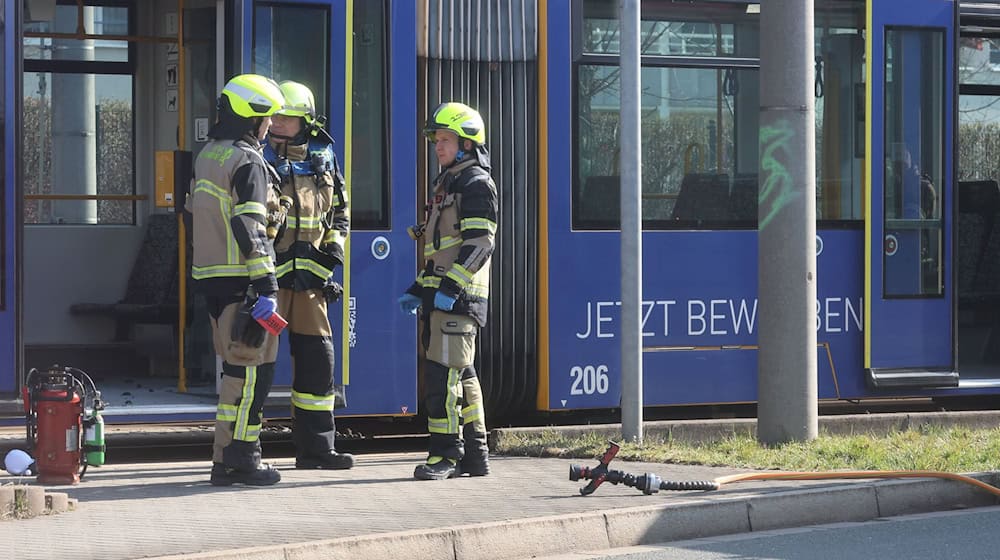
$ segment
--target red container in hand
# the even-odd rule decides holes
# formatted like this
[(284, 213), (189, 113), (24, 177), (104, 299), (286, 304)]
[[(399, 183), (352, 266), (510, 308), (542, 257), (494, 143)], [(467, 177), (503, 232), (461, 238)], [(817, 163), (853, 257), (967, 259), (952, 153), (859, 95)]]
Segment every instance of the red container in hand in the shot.
[(269, 333), (277, 337), (283, 329), (288, 325), (287, 321), (276, 312), (275, 312), (265, 319), (256, 319), (258, 323), (262, 325)]

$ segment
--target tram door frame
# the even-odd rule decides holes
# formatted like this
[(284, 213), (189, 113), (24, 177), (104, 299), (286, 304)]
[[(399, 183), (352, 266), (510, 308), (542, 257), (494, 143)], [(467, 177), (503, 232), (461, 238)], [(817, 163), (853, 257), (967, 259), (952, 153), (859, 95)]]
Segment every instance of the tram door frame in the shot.
[[(996, 351), (996, 324), (993, 315), (996, 308), (988, 294), (984, 299), (979, 297), (981, 292), (991, 293), (991, 287), (981, 288), (979, 268), (996, 256), (995, 252), (987, 250), (990, 238), (985, 238), (980, 261), (962, 263), (971, 268), (972, 281), (963, 289), (959, 282), (958, 346), (958, 367), (964, 383), (995, 386), (1000, 355)], [(958, 135), (956, 139), (956, 154), (963, 149), (961, 134), (963, 122), (995, 125), (1000, 123), (1000, 118), (991, 115), (985, 121), (980, 111), (992, 106), (1000, 96), (1000, 83), (994, 83), (988, 78), (994, 64), (977, 66), (973, 62), (971, 74), (967, 74), (969, 63), (962, 61), (961, 49), (974, 46), (982, 50), (988, 58), (995, 50), (1000, 38), (1000, 8), (964, 5), (961, 15), (958, 90)], [(988, 205), (984, 208), (977, 203), (978, 188), (987, 188), (1000, 177), (994, 170), (981, 168), (967, 169), (960, 166), (961, 158), (956, 156), (957, 176), (972, 183), (974, 188), (956, 197), (970, 196), (971, 200), (957, 200), (958, 206), (967, 203), (968, 207), (958, 208), (957, 229), (971, 215), (982, 215), (992, 213), (993, 206)], [(956, 271), (960, 276), (964, 270), (959, 269), (961, 258), (956, 252)], [(965, 43), (969, 41), (988, 41), (989, 45)], [(963, 190), (960, 183), (956, 183), (960, 194)], [(962, 247), (962, 238), (956, 242)], [(965, 303), (961, 300), (970, 295)]]
[[(953, 254), (955, 162), (956, 52), (958, 29), (958, 3), (947, 0), (867, 0), (866, 67), (866, 146), (865, 263), (864, 364), (867, 382), (875, 389), (957, 387)], [(935, 174), (936, 214), (925, 211), (922, 205), (927, 187), (920, 175), (926, 170)], [(931, 58), (936, 53), (940, 58), (936, 68)], [(938, 122), (931, 116), (937, 110)]]
[(21, 66), (18, 62), (21, 12), (18, 8), (21, 2), (0, 0), (0, 13), (6, 22), (11, 23), (1, 29), (3, 71), (0, 78), (4, 99), (1, 125), (3, 161), (0, 165), (3, 181), (0, 193), (3, 210), (0, 219), (0, 246), (3, 256), (0, 262), (0, 357), (0, 394), (16, 392), (19, 388), (19, 374), (22, 370), (21, 316), (21, 273), (19, 268), (21, 247), (20, 207), (18, 188), (19, 160), (17, 146), (17, 132), (20, 128), (19, 93), (17, 89), (19, 82), (15, 77)]

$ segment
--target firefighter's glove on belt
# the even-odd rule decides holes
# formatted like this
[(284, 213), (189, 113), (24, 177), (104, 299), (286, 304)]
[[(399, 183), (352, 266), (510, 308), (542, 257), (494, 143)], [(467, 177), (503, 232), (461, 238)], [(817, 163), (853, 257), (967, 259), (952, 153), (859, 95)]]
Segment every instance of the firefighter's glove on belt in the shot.
[(273, 296), (259, 296), (251, 312), (253, 319), (268, 320), (275, 311), (277, 307), (277, 299)]
[(457, 298), (449, 296), (439, 291), (435, 295), (434, 304), (435, 308), (444, 311), (451, 311), (455, 304)]
[(231, 330), (231, 339), (252, 348), (258, 348), (262, 346), (267, 333), (263, 327), (257, 321), (252, 318), (251, 313), (254, 307), (252, 301), (248, 301), (239, 308), (234, 318)]
[(421, 298), (418, 297), (409, 293), (404, 293), (398, 300), (399, 305), (401, 310), (404, 315), (415, 315), (421, 304)]
[(332, 303), (338, 301), (341, 297), (343, 293), (343, 287), (331, 278), (327, 279), (327, 280), (322, 289), (324, 297), (328, 303)]

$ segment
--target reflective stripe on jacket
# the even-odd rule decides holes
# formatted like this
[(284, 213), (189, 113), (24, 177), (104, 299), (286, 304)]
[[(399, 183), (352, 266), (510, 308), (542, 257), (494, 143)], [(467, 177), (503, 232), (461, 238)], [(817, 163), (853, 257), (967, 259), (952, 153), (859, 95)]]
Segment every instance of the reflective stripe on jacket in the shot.
[(457, 299), (453, 312), (471, 315), (481, 326), (485, 326), (490, 288), (490, 267), (497, 227), (498, 202), (497, 189), (487, 170), (481, 167), (474, 158), (455, 165), (443, 172), (435, 182), (432, 200), (429, 204), (429, 217), (422, 237), (425, 268), (409, 291), (423, 297), (425, 310), (433, 308), (434, 293), (440, 291)]
[(277, 204), (277, 193), (270, 183), (267, 165), (248, 137), (240, 140), (213, 140), (204, 147), (195, 161), (194, 170), (195, 174), (186, 206), (192, 214), (192, 278), (204, 285), (226, 286), (225, 290), (239, 291), (252, 282), (261, 294), (276, 291), (273, 244), (267, 239), (265, 225), (268, 206)]

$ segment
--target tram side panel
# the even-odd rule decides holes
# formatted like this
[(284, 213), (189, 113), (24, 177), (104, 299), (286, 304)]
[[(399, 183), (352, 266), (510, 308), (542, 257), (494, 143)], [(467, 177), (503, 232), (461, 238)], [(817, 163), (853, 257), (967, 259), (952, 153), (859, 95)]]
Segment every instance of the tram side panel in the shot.
[[(547, 36), (544, 43), (549, 61), (541, 81), (547, 118), (543, 125), (548, 150), (544, 180), (548, 193), (540, 212), (546, 217), (547, 227), (542, 233), (548, 256), (547, 295), (539, 302), (548, 319), (547, 336), (539, 343), (547, 347), (548, 360), (542, 364), (539, 405), (552, 410), (618, 406), (620, 401), (619, 276), (620, 237), (616, 231), (573, 231), (574, 143), (550, 140), (573, 137), (575, 126), (574, 58), (572, 33), (567, 23), (574, 21), (574, 3), (554, 0), (547, 4)], [(754, 230), (647, 232), (643, 236), (643, 330), (644, 398), (647, 405), (664, 405), (755, 401), (757, 389), (757, 234)], [(832, 231), (821, 256), (818, 306), (830, 310), (819, 327), (824, 359), (818, 361), (819, 393), (822, 398), (844, 397), (844, 375), (852, 379), (845, 387), (856, 393), (864, 391), (861, 373), (861, 231)], [(616, 205), (610, 204), (605, 221), (617, 221)]]
[[(751, 402), (757, 399), (757, 338), (760, 316), (757, 295), (757, 234), (753, 231), (667, 231), (644, 233), (642, 326), (644, 398), (647, 405)], [(595, 268), (586, 254), (617, 256), (620, 237), (616, 232), (552, 232), (550, 275), (552, 285), (569, 287), (550, 292), (550, 405), (551, 410), (619, 406), (620, 391), (620, 285), (617, 261)], [(857, 252), (861, 247), (861, 233), (857, 231), (824, 232), (823, 250), (817, 259), (821, 279), (817, 301), (818, 387), (820, 398), (859, 397), (865, 390), (861, 373), (862, 277)]]

